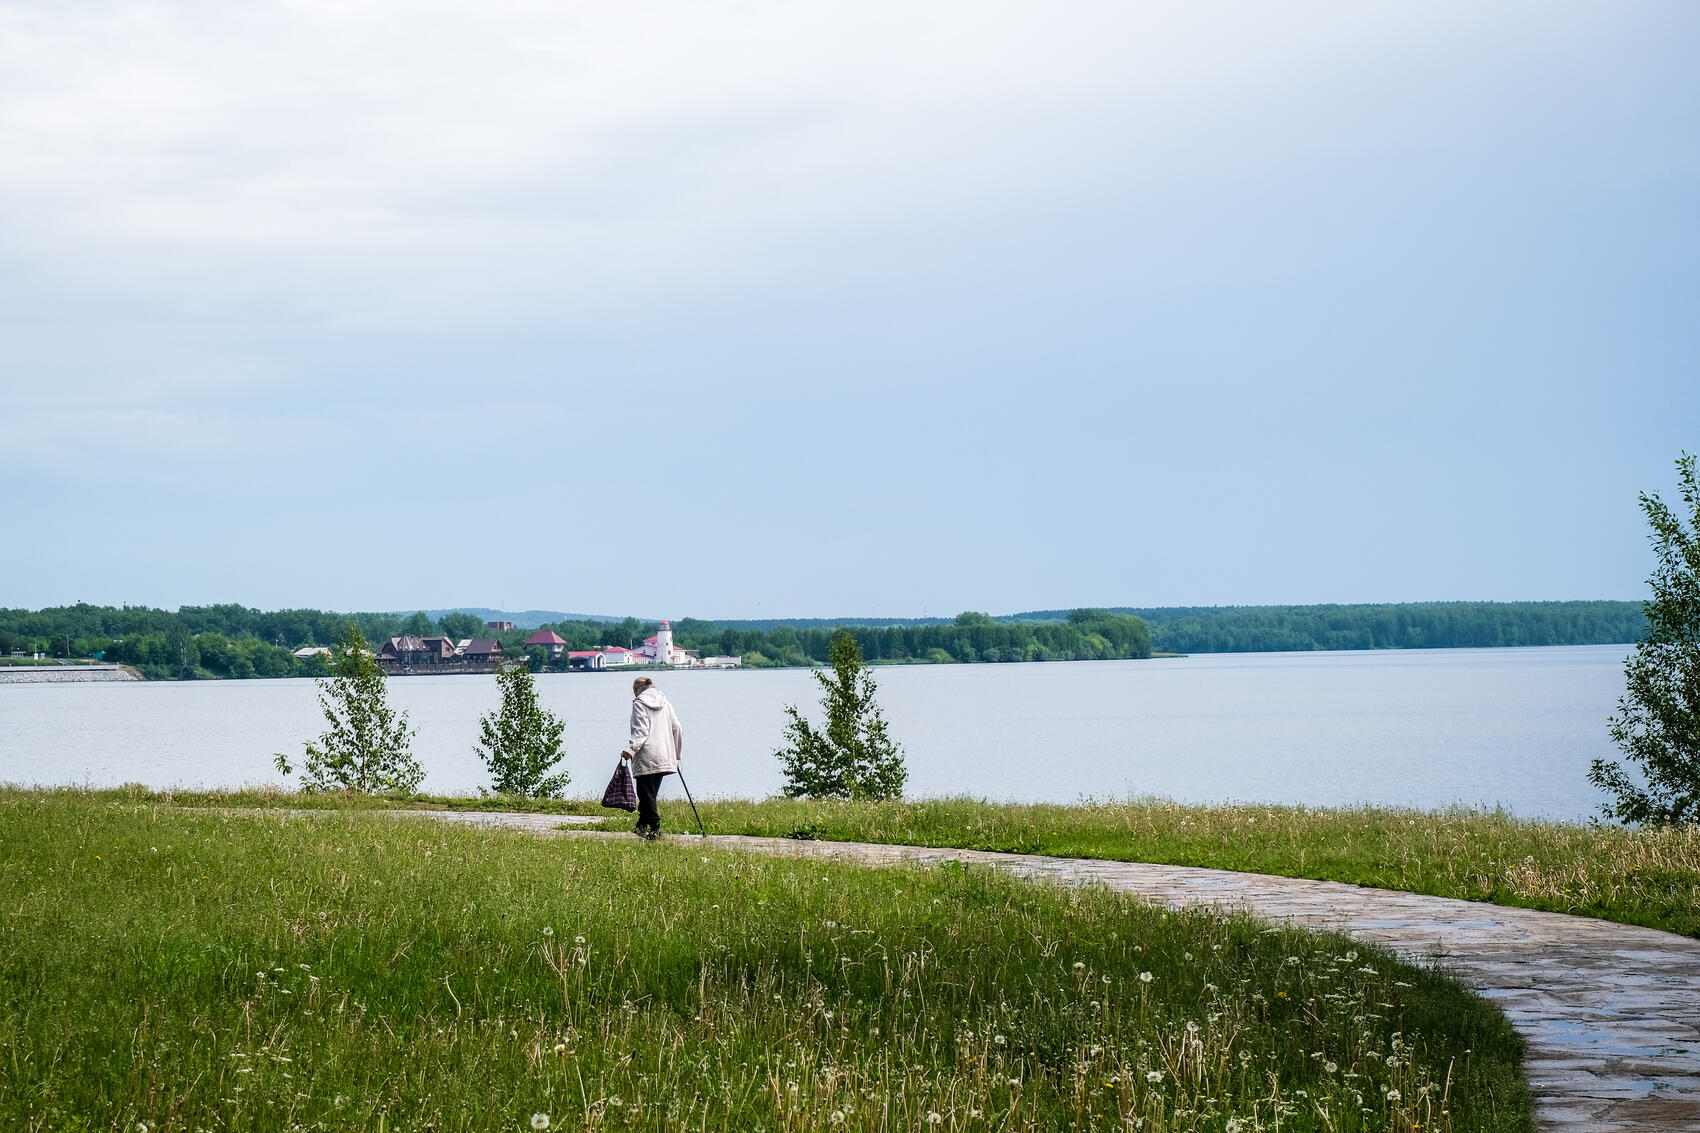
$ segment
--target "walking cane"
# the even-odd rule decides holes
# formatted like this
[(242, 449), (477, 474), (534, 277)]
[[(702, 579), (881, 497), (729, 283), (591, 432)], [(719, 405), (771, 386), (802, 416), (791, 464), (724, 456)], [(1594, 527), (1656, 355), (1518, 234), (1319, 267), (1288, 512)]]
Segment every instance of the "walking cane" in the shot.
[(703, 824), (692, 797), (681, 771), (675, 768), (675, 773), (679, 775), (681, 785), (684, 789), (693, 811), (693, 814), (697, 819), (702, 836), (706, 837), (706, 830)]

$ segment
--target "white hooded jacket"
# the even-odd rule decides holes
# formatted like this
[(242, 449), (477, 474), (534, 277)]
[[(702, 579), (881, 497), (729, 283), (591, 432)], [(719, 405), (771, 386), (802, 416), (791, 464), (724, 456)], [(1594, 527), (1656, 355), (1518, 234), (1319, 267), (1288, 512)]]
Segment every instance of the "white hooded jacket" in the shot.
[(630, 728), (630, 740), (625, 750), (631, 753), (631, 773), (635, 775), (677, 772), (677, 759), (682, 752), (683, 736), (681, 725), (671, 702), (657, 688), (649, 687), (633, 699)]

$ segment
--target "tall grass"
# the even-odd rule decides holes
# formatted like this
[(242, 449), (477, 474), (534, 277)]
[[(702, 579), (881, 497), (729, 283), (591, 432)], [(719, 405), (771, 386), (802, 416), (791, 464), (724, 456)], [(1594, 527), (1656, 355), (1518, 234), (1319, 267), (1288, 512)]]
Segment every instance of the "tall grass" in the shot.
[(1166, 912), (1108, 893), (1021, 884), (993, 870), (951, 867), (880, 870), (700, 849), (687, 843), (547, 841), (501, 831), (423, 825), (366, 814), (236, 816), (70, 793), (0, 792), (0, 1128), (26, 1130), (511, 1130), (545, 1114), (555, 1129), (682, 1129), (1517, 1130), (1529, 1126), (1517, 1040), (1499, 1013), (1446, 978), (1336, 936), (1298, 933), (1214, 914)]
[[(713, 832), (907, 844), (1185, 865), (1327, 880), (1584, 915), (1700, 937), (1700, 827), (1637, 830), (1517, 819), (1503, 812), (1458, 809), (1436, 812), (1364, 807), (1336, 809), (1264, 805), (1189, 806), (1163, 800), (1045, 805), (992, 804), (969, 798), (868, 803), (778, 800), (698, 802), (703, 819)], [(664, 825), (675, 830), (693, 827), (694, 817), (682, 801), (663, 806)]]
[[(799, 800), (697, 800), (704, 820), (714, 833), (813, 837), (1188, 865), (1318, 879), (1572, 913), (1700, 937), (1700, 828), (1635, 829), (1518, 819), (1502, 811), (1459, 809), (1432, 812), (1379, 807), (1323, 808), (1253, 804), (1192, 806), (1159, 799), (1050, 805), (996, 804), (964, 797), (875, 803)], [(490, 809), (608, 815), (592, 800), (304, 795), (261, 789), (230, 792), (155, 792), (133, 787), (84, 793), (97, 798), (168, 802), (182, 806)], [(694, 818), (682, 799), (661, 804), (666, 828), (694, 828)], [(630, 826), (622, 816), (610, 828)]]

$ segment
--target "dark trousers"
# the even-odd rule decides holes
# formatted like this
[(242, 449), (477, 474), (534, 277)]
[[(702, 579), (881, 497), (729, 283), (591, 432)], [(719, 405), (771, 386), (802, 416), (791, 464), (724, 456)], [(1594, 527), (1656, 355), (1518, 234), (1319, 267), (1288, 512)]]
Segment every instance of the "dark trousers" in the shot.
[(662, 772), (635, 776), (635, 784), (638, 801), (638, 816), (637, 831), (659, 833), (660, 823), (656, 802), (662, 779), (671, 772)]

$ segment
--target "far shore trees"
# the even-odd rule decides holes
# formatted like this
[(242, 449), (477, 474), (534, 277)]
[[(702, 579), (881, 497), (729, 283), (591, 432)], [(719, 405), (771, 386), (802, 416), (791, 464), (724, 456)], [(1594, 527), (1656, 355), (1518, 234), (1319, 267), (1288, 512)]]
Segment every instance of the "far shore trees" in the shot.
[(571, 779), (568, 773), (549, 774), (551, 769), (563, 758), (562, 737), (566, 723), (539, 704), (531, 668), (525, 661), (511, 661), (499, 666), (496, 676), (502, 699), (500, 710), (483, 716), (480, 721), (480, 742), (474, 747), (492, 775), (493, 789), (500, 794), (539, 798), (559, 796)]
[(782, 764), (786, 780), (783, 791), (788, 797), (888, 799), (901, 797), (907, 773), (900, 747), (891, 740), (883, 714), (875, 698), (876, 685), (854, 635), (842, 630), (831, 640), (832, 675), (818, 669), (811, 674), (823, 689), (824, 728), (818, 729), (793, 706), (786, 706), (785, 746), (775, 753)]
[(1649, 582), (1653, 595), (1643, 604), (1647, 631), (1625, 664), (1627, 688), (1610, 723), (1611, 736), (1645, 782), (1638, 782), (1617, 762), (1596, 758), (1588, 775), (1591, 782), (1616, 796), (1604, 813), (1625, 822), (1654, 825), (1700, 824), (1700, 483), (1694, 455), (1684, 452), (1677, 461), (1681, 494), (1686, 507), (1688, 524), (1655, 494), (1642, 492), (1639, 502), (1650, 523), (1658, 564)]
[[(405, 710), (398, 715), (387, 701), (386, 679), (357, 624), (349, 620), (337, 638), (330, 660), (330, 675), (319, 681), (319, 701), (329, 728), (315, 741), (308, 741), (301, 779), (302, 789), (309, 791), (415, 792), (425, 775), (410, 746), (413, 733)], [(293, 769), (281, 753), (275, 761), (285, 775)]]

